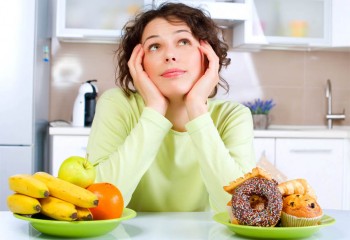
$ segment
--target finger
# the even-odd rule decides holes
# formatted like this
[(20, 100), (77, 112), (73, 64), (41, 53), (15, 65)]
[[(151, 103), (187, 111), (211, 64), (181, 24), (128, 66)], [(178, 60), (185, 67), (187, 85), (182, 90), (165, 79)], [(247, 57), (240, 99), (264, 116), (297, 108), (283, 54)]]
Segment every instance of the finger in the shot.
[(136, 45), (132, 52), (132, 53), (128, 62), (128, 66), (131, 73), (135, 73), (135, 61), (140, 50), (141, 46), (139, 43), (138, 45)]
[(134, 63), (135, 61), (136, 56), (140, 48), (140, 44), (139, 44), (135, 46), (130, 57), (129, 61), (130, 63)]
[(143, 72), (144, 71), (143, 68), (142, 64), (144, 53), (144, 51), (142, 47), (140, 47), (135, 57), (135, 67), (136, 71), (140, 72), (141, 71)]
[(205, 41), (201, 41), (200, 49), (204, 55), (208, 58), (209, 64), (208, 68), (218, 70), (219, 68), (219, 59), (215, 52), (209, 43)]

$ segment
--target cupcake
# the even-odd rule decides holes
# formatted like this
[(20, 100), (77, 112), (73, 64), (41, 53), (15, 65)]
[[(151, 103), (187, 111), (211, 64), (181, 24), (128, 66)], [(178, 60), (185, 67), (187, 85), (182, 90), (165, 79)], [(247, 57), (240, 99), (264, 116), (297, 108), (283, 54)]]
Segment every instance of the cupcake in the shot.
[(322, 217), (323, 216), (323, 212), (321, 208), (317, 202), (314, 198), (307, 194), (291, 194), (293, 195), (286, 196), (283, 200), (283, 205), (281, 219), (281, 223), (283, 227), (295, 227), (310, 226), (317, 225)]

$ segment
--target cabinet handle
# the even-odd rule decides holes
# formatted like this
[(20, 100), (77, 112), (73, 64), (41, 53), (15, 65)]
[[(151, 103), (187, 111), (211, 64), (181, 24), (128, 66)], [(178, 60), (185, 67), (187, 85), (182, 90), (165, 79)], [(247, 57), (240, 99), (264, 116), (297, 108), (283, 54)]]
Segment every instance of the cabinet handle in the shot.
[(332, 151), (332, 149), (291, 149), (290, 152), (295, 153), (311, 153), (309, 154), (316, 153), (331, 153)]

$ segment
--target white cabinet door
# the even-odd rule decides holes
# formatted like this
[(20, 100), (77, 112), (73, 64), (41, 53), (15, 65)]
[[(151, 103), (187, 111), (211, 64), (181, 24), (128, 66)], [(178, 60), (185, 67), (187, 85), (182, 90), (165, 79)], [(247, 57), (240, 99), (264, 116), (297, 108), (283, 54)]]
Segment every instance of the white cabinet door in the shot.
[(165, 2), (180, 2), (192, 7), (203, 9), (210, 14), (210, 17), (220, 25), (226, 26), (232, 26), (236, 23), (242, 21), (247, 20), (250, 14), (248, 10), (247, 4), (241, 1), (222, 1), (204, 0), (200, 1), (186, 0), (154, 0), (154, 5), (157, 6)]
[(56, 176), (58, 175), (58, 171), (61, 164), (66, 158), (73, 156), (77, 156), (86, 157), (86, 149), (88, 141), (88, 136), (68, 136), (54, 135), (56, 136), (51, 136), (51, 154), (50, 173)]
[(33, 152), (31, 146), (1, 146), (0, 149), (0, 187), (0, 211), (4, 211), (8, 209), (6, 201), (8, 195), (14, 192), (10, 190), (8, 186), (8, 179), (11, 175), (20, 174), (33, 174), (32, 159)]
[(327, 209), (340, 209), (345, 208), (344, 184), (344, 139), (276, 139), (276, 167), (284, 173), (290, 179), (305, 178), (314, 189), (318, 197), (318, 201), (322, 208)]
[(338, 0), (336, 1), (332, 1), (332, 28), (331, 32), (332, 40), (332, 47), (350, 47), (350, 28), (343, 26), (348, 26), (350, 23), (350, 1), (348, 0)]
[(265, 156), (269, 162), (271, 162), (274, 166), (275, 164), (275, 138), (254, 138), (254, 146), (256, 158), (257, 163), (263, 155), (264, 156)]
[(138, 12), (146, 7), (151, 8), (152, 4), (152, 0), (132, 0), (126, 1), (104, 0), (56, 0), (56, 10), (55, 33), (57, 38), (62, 41), (92, 42), (111, 43), (116, 43), (121, 35), (124, 24)]
[(314, 46), (331, 47), (331, 1), (327, 0), (310, 1), (300, 0), (244, 0), (251, 14), (248, 20), (234, 26), (234, 41), (233, 46), (239, 48), (254, 48), (299, 49), (306, 49)]

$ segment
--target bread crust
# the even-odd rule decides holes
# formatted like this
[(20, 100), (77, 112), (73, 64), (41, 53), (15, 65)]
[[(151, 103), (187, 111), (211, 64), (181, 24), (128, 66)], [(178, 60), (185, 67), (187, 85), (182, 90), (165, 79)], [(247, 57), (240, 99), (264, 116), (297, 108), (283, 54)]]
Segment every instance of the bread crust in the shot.
[(251, 172), (247, 173), (243, 176), (231, 182), (230, 183), (228, 186), (225, 186), (223, 187), (226, 192), (230, 194), (233, 194), (235, 188), (236, 188), (244, 182), (249, 179), (255, 177), (260, 177), (265, 178), (269, 180), (273, 180), (272, 179), (271, 175), (261, 168), (257, 167), (254, 167)]
[(279, 191), (282, 193), (282, 196), (286, 196), (294, 194), (307, 194), (311, 196), (312, 198), (317, 199), (317, 197), (314, 190), (313, 189), (308, 183), (305, 179), (294, 179), (284, 182), (280, 183), (278, 186)]

